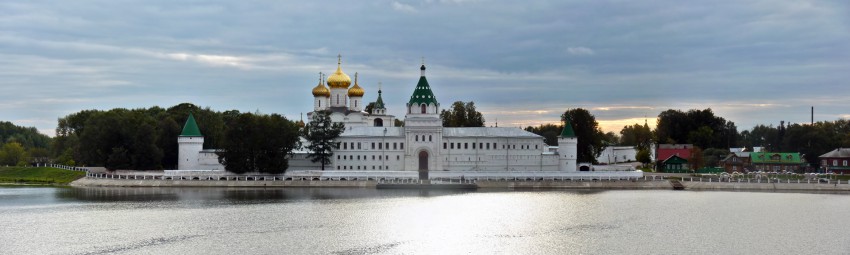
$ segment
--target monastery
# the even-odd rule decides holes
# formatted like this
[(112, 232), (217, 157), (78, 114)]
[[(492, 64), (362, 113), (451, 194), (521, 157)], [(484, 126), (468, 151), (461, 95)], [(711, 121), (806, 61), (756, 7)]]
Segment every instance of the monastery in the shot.
[[(577, 172), (577, 137), (568, 122), (558, 139), (558, 147), (550, 147), (545, 144), (542, 136), (513, 127), (443, 127), (439, 116), (441, 107), (426, 77), (424, 62), (420, 68), (421, 74), (405, 106), (404, 127), (394, 126), (395, 116), (388, 114), (379, 88), (372, 113), (365, 112), (363, 98), (365, 91), (357, 82), (356, 73), (353, 86), (350, 78), (342, 69), (340, 60), (335, 72), (328, 77), (326, 82), (321, 81), (311, 90), (314, 100), (313, 111), (307, 114), (309, 120), (316, 111), (331, 111), (331, 121), (345, 124), (345, 130), (338, 140), (340, 148), (334, 151), (332, 162), (325, 170), (342, 172), (399, 171), (418, 173), (419, 179), (427, 179), (430, 172), (440, 171), (463, 172)], [(178, 137), (179, 151), (178, 170), (224, 170), (214, 150), (203, 150), (203, 137), (191, 115), (185, 125), (182, 134)], [(308, 160), (306, 151), (296, 151), (290, 162), (290, 170), (319, 170), (321, 166)], [(582, 166), (581, 170), (588, 171), (588, 167)]]

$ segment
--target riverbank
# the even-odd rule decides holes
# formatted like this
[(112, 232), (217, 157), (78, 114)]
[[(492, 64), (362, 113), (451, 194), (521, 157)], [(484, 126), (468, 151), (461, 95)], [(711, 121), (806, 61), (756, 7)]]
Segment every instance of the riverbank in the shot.
[[(82, 178), (71, 183), (71, 186), (82, 187), (238, 187), (271, 188), (285, 188), (289, 187), (298, 188), (308, 187), (315, 188), (376, 188), (379, 182), (372, 180), (278, 180), (274, 181), (254, 180), (235, 181), (195, 180), (156, 180), (148, 179), (144, 180), (122, 179)], [(480, 189), (501, 189), (506, 190), (541, 189), (600, 190), (665, 190), (672, 189), (672, 184), (667, 180), (654, 180), (595, 180), (573, 181), (550, 180), (536, 181), (477, 181), (473, 183)], [(790, 192), (850, 192), (850, 184), (793, 183), (758, 183), (716, 182), (697, 182), (683, 181), (686, 190), (697, 191), (767, 191)]]
[(74, 181), (84, 177), (86, 173), (82, 171), (74, 171), (62, 169), (46, 167), (0, 167), (0, 184), (5, 185), (66, 185)]

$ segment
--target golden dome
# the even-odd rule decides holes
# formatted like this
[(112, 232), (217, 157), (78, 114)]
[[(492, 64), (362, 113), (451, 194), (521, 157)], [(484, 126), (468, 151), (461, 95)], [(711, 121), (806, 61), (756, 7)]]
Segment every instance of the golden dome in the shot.
[(320, 71), (320, 77), (318, 85), (312, 89), (312, 94), (316, 97), (322, 96), (323, 97), (330, 97), (330, 90), (326, 87), (323, 84), (323, 75)]
[(351, 82), (350, 77), (346, 74), (342, 72), (341, 67), (341, 56), (338, 56), (338, 68), (333, 74), (328, 77), (327, 81), (327, 85), (332, 89), (337, 88), (341, 88), (346, 89), (350, 86)]
[(351, 97), (362, 97), (365, 93), (362, 87), (359, 86), (357, 82), (357, 78), (358, 76), (356, 72), (355, 75), (355, 81), (354, 86), (349, 89), (348, 92), (348, 96)]

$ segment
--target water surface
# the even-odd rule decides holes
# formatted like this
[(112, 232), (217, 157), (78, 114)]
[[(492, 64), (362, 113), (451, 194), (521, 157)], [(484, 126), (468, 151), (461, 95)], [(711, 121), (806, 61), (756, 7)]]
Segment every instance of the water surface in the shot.
[(850, 225), (846, 219), (850, 210), (850, 196), (839, 194), (761, 193), (745, 192), (617, 191), (586, 192), (566, 191), (417, 191), (413, 190), (337, 189), (99, 188), (0, 187), (0, 241), (2, 254), (575, 254), (780, 254), (846, 254), (850, 247)]

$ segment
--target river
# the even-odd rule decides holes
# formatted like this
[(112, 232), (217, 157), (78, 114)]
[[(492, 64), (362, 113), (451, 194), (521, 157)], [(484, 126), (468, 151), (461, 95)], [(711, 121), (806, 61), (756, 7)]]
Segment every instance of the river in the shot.
[(324, 189), (112, 188), (0, 187), (0, 253), (5, 254), (847, 254), (850, 249), (850, 194), (668, 191), (664, 190), (562, 191), (434, 191), (328, 188)]

